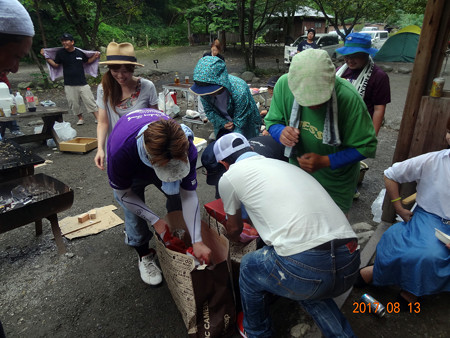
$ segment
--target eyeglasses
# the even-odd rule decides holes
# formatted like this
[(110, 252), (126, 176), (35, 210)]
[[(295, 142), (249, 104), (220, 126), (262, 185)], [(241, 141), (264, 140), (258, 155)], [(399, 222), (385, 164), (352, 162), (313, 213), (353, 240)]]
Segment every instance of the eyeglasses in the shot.
[(345, 62), (346, 60), (359, 59), (363, 59), (367, 57), (368, 55), (369, 54), (361, 53), (354, 53), (356, 54), (346, 55), (344, 57)]

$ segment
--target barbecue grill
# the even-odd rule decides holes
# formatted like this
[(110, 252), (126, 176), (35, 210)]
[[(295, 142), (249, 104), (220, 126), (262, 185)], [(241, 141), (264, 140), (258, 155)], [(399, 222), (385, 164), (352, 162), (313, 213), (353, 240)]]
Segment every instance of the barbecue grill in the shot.
[(57, 212), (58, 213), (68, 209), (73, 205), (74, 193), (72, 189), (63, 183), (51, 177), (44, 174), (37, 174), (22, 177), (4, 182), (0, 184), (0, 234), (30, 223), (35, 222), (36, 235), (42, 234), (42, 219), (46, 218), (50, 221), (53, 233), (57, 246), (59, 255), (66, 252), (58, 222)]

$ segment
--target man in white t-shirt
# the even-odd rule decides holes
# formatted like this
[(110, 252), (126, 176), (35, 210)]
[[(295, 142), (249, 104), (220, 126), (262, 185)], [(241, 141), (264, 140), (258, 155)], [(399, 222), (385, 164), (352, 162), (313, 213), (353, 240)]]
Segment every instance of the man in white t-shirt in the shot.
[(269, 337), (273, 335), (267, 300), (269, 295), (273, 294), (298, 301), (313, 318), (325, 336), (336, 336), (349, 337), (354, 336), (352, 329), (332, 298), (342, 294), (351, 287), (356, 278), (360, 262), (360, 258), (356, 236), (343, 213), (324, 189), (314, 178), (300, 168), (278, 160), (266, 158), (253, 152), (247, 139), (240, 134), (231, 133), (221, 137), (214, 145), (214, 153), (217, 161), (224, 165), (227, 170), (219, 182), (219, 190), (227, 217), (226, 229), (231, 240), (239, 241), (243, 226), (241, 214), (241, 202), (245, 207), (250, 219), (266, 246), (244, 256), (241, 263), (239, 283), (244, 315), (242, 328), (249, 337)]

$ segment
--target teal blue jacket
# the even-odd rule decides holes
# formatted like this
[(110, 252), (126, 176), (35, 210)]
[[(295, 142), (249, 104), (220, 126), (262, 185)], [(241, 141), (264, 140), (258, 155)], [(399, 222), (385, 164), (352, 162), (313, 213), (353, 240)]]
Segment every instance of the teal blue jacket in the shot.
[[(238, 77), (228, 74), (225, 62), (217, 57), (207, 56), (201, 58), (195, 67), (193, 77), (194, 81), (198, 81), (223, 86), (230, 93), (228, 102), (227, 111), (233, 121), (235, 127), (234, 132), (240, 133), (248, 139), (259, 135), (259, 131), (261, 120), (258, 109), (252, 95), (246, 82)], [(223, 126), (229, 121), (224, 117), (220, 113), (212, 103), (210, 96), (206, 95), (201, 97), (201, 101), (208, 119), (214, 125), (214, 131), (216, 135)]]

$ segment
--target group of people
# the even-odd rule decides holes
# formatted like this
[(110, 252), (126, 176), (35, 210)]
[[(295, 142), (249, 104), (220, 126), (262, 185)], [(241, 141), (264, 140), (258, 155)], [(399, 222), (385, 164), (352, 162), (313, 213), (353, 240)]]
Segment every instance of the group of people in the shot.
[[(239, 282), (243, 311), (242, 334), (251, 337), (269, 337), (273, 335), (269, 311), (271, 294), (297, 300), (313, 318), (326, 337), (354, 337), (351, 326), (332, 299), (349, 289), (353, 284), (400, 285), (408, 302), (415, 296), (450, 290), (449, 250), (434, 237), (434, 227), (449, 235), (450, 150), (423, 155), (395, 165), (385, 171), (386, 186), (396, 210), (406, 222), (392, 227), (380, 241), (375, 266), (359, 270), (360, 256), (357, 237), (347, 219), (359, 173), (359, 161), (367, 157), (374, 157), (377, 144), (377, 106), (388, 104), (386, 90), (381, 91), (382, 102), (374, 98), (380, 90), (371, 80), (384, 78), (370, 59), (370, 46), (364, 38), (350, 34), (341, 52), (346, 56), (346, 66), (339, 75), (325, 50), (311, 48), (295, 55), (288, 73), (280, 77), (274, 86), (272, 103), (264, 121), (271, 136), (263, 137), (277, 141), (287, 161), (260, 155), (248, 140), (259, 135), (260, 114), (245, 82), (227, 73), (225, 62), (219, 56), (207, 55), (199, 60), (194, 71), (192, 91), (200, 96), (209, 121), (213, 124), (217, 138), (212, 147), (215, 162), (225, 168), (216, 181), (227, 217), (227, 230), (230, 240), (240, 240), (244, 211), (266, 245), (244, 256), (241, 263)], [(105, 64), (108, 68), (97, 91), (97, 102), (92, 112), (97, 114), (98, 151), (95, 157), (95, 165), (106, 172), (116, 200), (122, 206), (125, 216), (126, 243), (136, 249), (140, 274), (143, 281), (152, 286), (161, 285), (162, 276), (149, 243), (153, 235), (148, 223), (161, 239), (169, 229), (167, 222), (149, 208), (144, 199), (145, 186), (153, 184), (165, 195), (167, 212), (182, 211), (193, 245), (193, 252), (201, 263), (209, 263), (212, 249), (202, 242), (196, 171), (197, 154), (192, 130), (157, 110), (156, 89), (152, 82), (134, 75), (135, 67), (139, 67), (132, 44), (111, 42), (108, 46)], [(34, 29), (30, 17), (18, 0), (0, 0), (0, 72), (17, 72), (20, 59), (30, 50)], [(65, 33), (63, 43), (65, 56), (58, 52), (55, 58), (46, 58), (52, 67), (66, 67), (66, 62), (89, 63), (97, 60), (99, 55), (81, 56), (73, 48), (73, 38)], [(402, 208), (397, 184), (418, 180), (418, 208), (412, 213)], [(87, 86), (83, 83), (75, 85), (65, 76), (65, 86)], [(77, 88), (67, 96), (82, 95), (83, 89)], [(450, 119), (446, 136), (450, 145)]]

